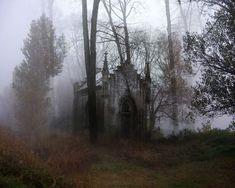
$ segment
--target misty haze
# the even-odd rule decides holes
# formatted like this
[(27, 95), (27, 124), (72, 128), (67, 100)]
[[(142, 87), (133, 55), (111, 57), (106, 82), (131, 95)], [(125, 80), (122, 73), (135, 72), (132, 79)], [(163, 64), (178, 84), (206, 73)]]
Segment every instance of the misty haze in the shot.
[(183, 188), (234, 187), (235, 181), (235, 26), (235, 0), (69, 0), (0, 0), (0, 151), (0, 188), (45, 188), (54, 187), (58, 188), (87, 187), (130, 187)]

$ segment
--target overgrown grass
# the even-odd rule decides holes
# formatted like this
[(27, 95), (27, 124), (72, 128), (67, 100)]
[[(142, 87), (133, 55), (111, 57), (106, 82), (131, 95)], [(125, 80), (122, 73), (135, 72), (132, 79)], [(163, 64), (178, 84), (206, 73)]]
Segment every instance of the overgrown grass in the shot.
[(63, 177), (60, 177), (52, 174), (44, 161), (39, 158), (32, 149), (23, 142), (8, 131), (4, 130), (1, 130), (0, 135), (0, 187), (3, 188), (45, 188), (49, 187), (64, 188), (69, 187), (67, 188), (73, 187), (72, 183), (66, 182)]
[(45, 188), (54, 187), (58, 188), (75, 187), (124, 187), (189, 188), (204, 188), (215, 187), (230, 188), (234, 187), (235, 179), (235, 133), (219, 130), (213, 130), (205, 132), (197, 133), (185, 131), (178, 136), (173, 136), (167, 139), (163, 138), (147, 143), (135, 141), (122, 140), (118, 140), (102, 137), (96, 145), (90, 145), (87, 139), (86, 132), (76, 136), (67, 134), (56, 134), (41, 138), (37, 138), (35, 143), (26, 143), (9, 132), (1, 130), (0, 135), (0, 187), (7, 188)]
[(220, 187), (227, 188), (234, 187), (235, 181), (235, 134), (227, 131), (217, 130), (212, 130), (207, 132), (199, 133), (186, 132), (177, 137), (171, 137), (167, 139), (162, 139), (149, 143), (123, 142), (111, 143), (108, 148), (106, 144), (106, 151), (102, 151), (103, 157), (98, 163), (93, 164), (90, 170), (87, 187), (139, 187), (174, 188), (197, 188)]

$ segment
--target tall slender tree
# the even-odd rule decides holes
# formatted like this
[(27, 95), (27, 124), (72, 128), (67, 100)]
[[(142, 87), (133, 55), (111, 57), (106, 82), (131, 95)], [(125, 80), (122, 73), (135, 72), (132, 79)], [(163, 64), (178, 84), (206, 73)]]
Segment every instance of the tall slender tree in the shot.
[(175, 66), (174, 57), (173, 44), (172, 37), (171, 22), (171, 18), (170, 9), (169, 0), (165, 0), (166, 11), (167, 23), (168, 41), (169, 60), (169, 67), (171, 75), (171, 91), (172, 109), (172, 116), (173, 124), (175, 127), (175, 129), (178, 125), (178, 112), (177, 101), (176, 84)]
[(93, 1), (93, 5), (91, 21), (91, 25), (90, 38), (89, 36), (88, 21), (87, 4), (87, 0), (82, 0), (82, 16), (83, 26), (84, 48), (84, 52), (86, 71), (87, 78), (88, 92), (88, 114), (89, 122), (90, 142), (95, 143), (98, 137), (98, 130), (96, 122), (96, 40), (97, 26), (98, 12), (100, 0), (95, 0)]

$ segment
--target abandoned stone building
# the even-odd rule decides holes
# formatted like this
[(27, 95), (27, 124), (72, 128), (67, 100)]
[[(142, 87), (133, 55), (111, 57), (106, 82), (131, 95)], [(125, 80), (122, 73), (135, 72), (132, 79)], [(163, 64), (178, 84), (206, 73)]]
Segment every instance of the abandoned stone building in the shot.
[[(145, 74), (142, 79), (135, 69), (133, 64), (126, 62), (116, 67), (116, 69), (111, 74), (108, 67), (107, 54), (106, 52), (101, 74), (97, 74), (96, 94), (97, 108), (97, 122), (99, 130), (109, 134), (119, 135), (125, 137), (130, 137), (144, 134), (148, 131), (150, 124), (150, 88), (151, 82), (149, 64), (145, 64)], [(83, 129), (88, 127), (87, 106), (87, 102), (88, 98), (87, 93), (87, 86), (86, 82), (74, 84), (74, 129), (76, 130)]]

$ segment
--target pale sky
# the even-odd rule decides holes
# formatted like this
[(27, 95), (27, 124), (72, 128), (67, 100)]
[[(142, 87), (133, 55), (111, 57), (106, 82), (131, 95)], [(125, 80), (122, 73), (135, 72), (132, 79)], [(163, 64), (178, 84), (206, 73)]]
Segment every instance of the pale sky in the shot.
[[(33, 19), (37, 19), (42, 13), (42, 0), (0, 0), (0, 26), (1, 24), (0, 36), (0, 93), (2, 93), (2, 90), (11, 83), (12, 79), (12, 72), (15, 66), (20, 63), (23, 57), (21, 51), (22, 46), (23, 48), (23, 41), (26, 37), (29, 30), (30, 23)], [(164, 29), (165, 25), (165, 15), (164, 0), (141, 0), (143, 3), (143, 8), (137, 16), (133, 19), (131, 19), (130, 24), (151, 25), (159, 27), (160, 29)], [(80, 0), (55, 0), (55, 4), (54, 17), (56, 19), (64, 16), (68, 16), (72, 13), (76, 13), (81, 10), (81, 5)]]

